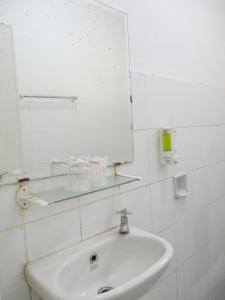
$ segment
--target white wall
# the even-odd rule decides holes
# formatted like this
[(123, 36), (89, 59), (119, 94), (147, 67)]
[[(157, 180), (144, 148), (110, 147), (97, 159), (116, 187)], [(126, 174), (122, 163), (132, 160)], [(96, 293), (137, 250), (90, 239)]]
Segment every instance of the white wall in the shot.
[(224, 21), (224, 9), (225, 3), (221, 0), (173, 0), (169, 1), (161, 0), (122, 0), (104, 0), (103, 2), (128, 12), (129, 16), (129, 25), (131, 52), (131, 63), (134, 70), (186, 80), (224, 85), (225, 79), (225, 70), (220, 66), (224, 66), (225, 62), (224, 50), (225, 44), (223, 37), (225, 32)]
[[(29, 292), (23, 277), (23, 268), (26, 261), (39, 258), (74, 244), (106, 230), (120, 222), (113, 212), (120, 207), (126, 207), (135, 213), (129, 218), (131, 224), (156, 233), (166, 238), (173, 244), (175, 251), (174, 260), (158, 285), (143, 300), (223, 300), (225, 293), (223, 283), (225, 279), (224, 269), (225, 225), (224, 215), (225, 207), (225, 88), (215, 86), (225, 84), (224, 69), (224, 54), (222, 27), (215, 30), (222, 19), (222, 1), (192, 1), (151, 1), (145, 0), (119, 1), (104, 1), (129, 12), (132, 69), (139, 72), (132, 72), (132, 88), (134, 99), (134, 124), (135, 158), (134, 165), (122, 168), (131, 174), (144, 176), (141, 182), (91, 195), (52, 206), (37, 209), (21, 213), (15, 203), (15, 187), (3, 187), (0, 191), (0, 284), (3, 290), (3, 300), (30, 300)], [(176, 167), (160, 168), (157, 150), (157, 128), (163, 126), (177, 126), (177, 143), (180, 163)], [(172, 176), (182, 171), (188, 174), (190, 193), (187, 199), (176, 201), (173, 195)], [(32, 183), (32, 190), (35, 191), (56, 186), (64, 179), (43, 180)], [(213, 36), (215, 44), (210, 43)]]

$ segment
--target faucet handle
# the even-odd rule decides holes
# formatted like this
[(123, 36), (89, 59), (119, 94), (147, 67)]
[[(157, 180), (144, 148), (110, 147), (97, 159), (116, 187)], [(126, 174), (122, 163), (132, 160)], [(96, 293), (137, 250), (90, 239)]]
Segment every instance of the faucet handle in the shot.
[(133, 212), (129, 211), (125, 208), (124, 209), (118, 210), (117, 209), (116, 214), (120, 214), (126, 216), (128, 214), (133, 214)]

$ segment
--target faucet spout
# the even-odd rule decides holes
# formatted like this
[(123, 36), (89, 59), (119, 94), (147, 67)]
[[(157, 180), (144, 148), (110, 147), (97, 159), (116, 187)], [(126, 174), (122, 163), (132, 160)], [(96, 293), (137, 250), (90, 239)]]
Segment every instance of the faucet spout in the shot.
[(129, 228), (128, 219), (127, 215), (130, 214), (131, 214), (133, 213), (126, 210), (128, 209), (123, 209), (119, 211), (116, 211), (116, 213), (121, 215), (121, 220), (119, 232), (121, 234), (129, 234)]

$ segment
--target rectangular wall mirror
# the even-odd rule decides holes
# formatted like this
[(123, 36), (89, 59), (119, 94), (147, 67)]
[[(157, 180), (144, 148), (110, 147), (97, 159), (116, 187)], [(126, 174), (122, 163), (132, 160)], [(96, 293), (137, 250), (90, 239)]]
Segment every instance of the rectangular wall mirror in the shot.
[[(0, 117), (1, 130), (0, 135), (1, 142), (4, 146), (0, 152), (0, 173), (19, 171), (25, 175), (34, 178), (51, 176), (51, 161), (56, 160), (64, 160), (72, 156), (76, 157), (85, 156), (108, 156), (111, 164), (118, 162), (131, 162), (133, 158), (132, 120), (131, 113), (128, 39), (126, 14), (117, 11), (95, 1), (79, 0), (59, 1), (13, 0), (1, 0), (1, 26), (0, 49), (0, 76), (1, 80), (0, 99), (1, 112)], [(16, 180), (10, 175), (2, 175), (1, 184)], [(7, 86), (7, 95), (2, 92), (2, 86)], [(6, 138), (4, 131), (8, 133)]]
[(20, 135), (19, 120), (17, 98), (14, 63), (13, 50), (12, 35), (11, 30), (9, 26), (0, 25), (0, 86), (1, 84), (0, 93), (0, 164), (0, 179), (14, 174), (23, 168), (22, 163), (21, 142)]

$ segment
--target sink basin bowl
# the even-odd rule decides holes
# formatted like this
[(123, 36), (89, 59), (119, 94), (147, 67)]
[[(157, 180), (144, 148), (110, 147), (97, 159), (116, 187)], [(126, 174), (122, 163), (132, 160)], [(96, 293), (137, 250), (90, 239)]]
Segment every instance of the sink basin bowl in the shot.
[(27, 280), (31, 287), (40, 295), (43, 300), (117, 300), (136, 300), (147, 292), (160, 277), (166, 269), (173, 256), (173, 250), (170, 244), (163, 239), (157, 236), (136, 228), (131, 228), (130, 233), (126, 235), (120, 235), (117, 228), (70, 248), (42, 259), (27, 264), (25, 272)]

